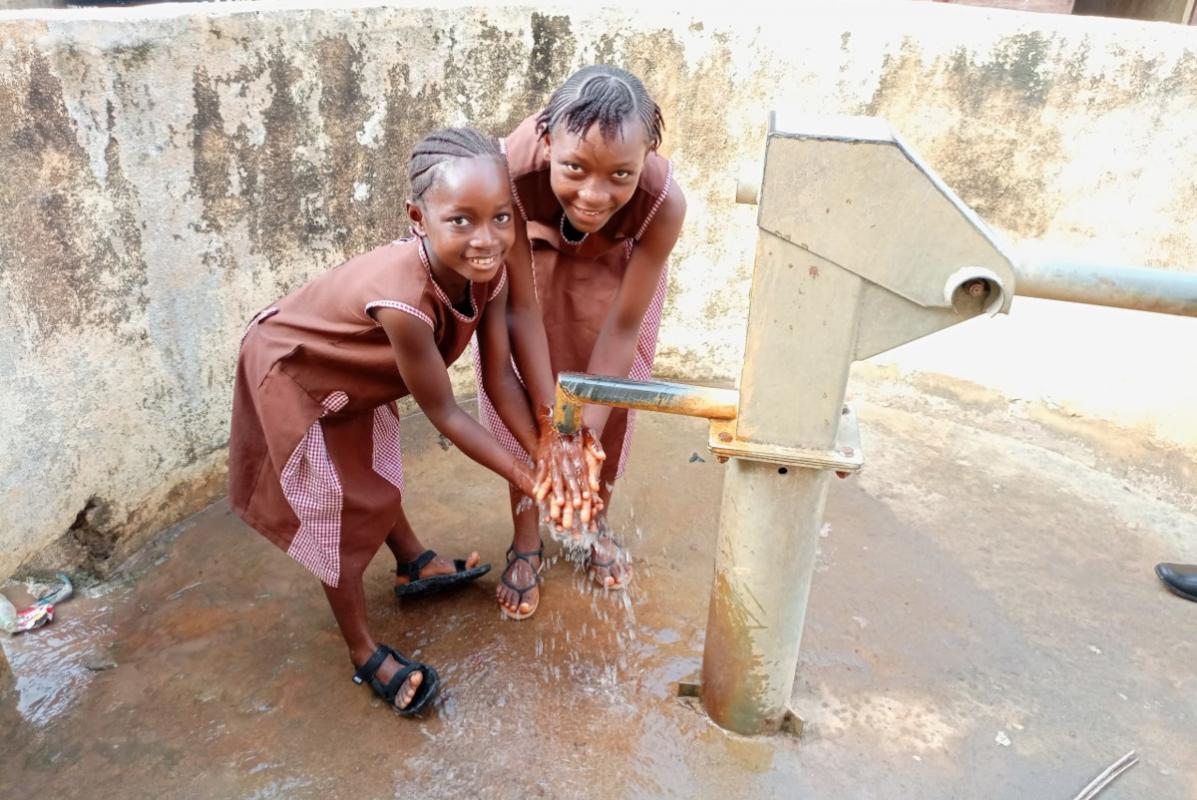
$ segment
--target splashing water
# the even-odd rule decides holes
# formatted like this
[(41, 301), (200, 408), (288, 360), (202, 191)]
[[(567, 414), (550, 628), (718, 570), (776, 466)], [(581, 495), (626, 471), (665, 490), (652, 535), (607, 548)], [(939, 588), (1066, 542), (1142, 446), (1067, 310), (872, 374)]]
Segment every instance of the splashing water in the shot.
[(589, 558), (591, 549), (602, 534), (602, 524), (595, 530), (590, 530), (575, 516), (572, 527), (559, 530), (557, 525), (549, 520), (549, 505), (543, 501), (539, 506), (540, 521), (542, 538), (547, 534), (549, 539), (560, 544), (565, 558), (572, 563), (581, 564)]
[[(568, 681), (579, 684), (586, 694), (601, 697), (609, 707), (633, 708), (628, 687), (629, 652), (638, 648), (635, 605), (644, 600), (634, 580), (620, 591), (596, 584), (588, 569), (592, 544), (602, 536), (616, 538), (608, 517), (600, 522), (599, 530), (578, 536), (581, 531), (556, 531), (554, 526), (542, 524), (542, 537), (546, 526), (551, 539), (561, 544), (561, 555), (546, 558), (546, 565), (563, 557), (574, 565), (573, 580), (575, 590), (588, 596), (591, 618), (569, 627), (560, 616), (551, 616), (546, 636), (538, 636), (531, 644), (535, 659), (565, 657), (560, 664), (545, 663), (542, 674), (545, 681), (552, 682)], [(613, 518), (614, 523), (640, 541), (645, 533), (637, 523), (634, 509), (627, 505), (626, 511)], [(542, 504), (540, 509), (542, 521), (548, 509)], [(631, 562), (625, 550), (621, 557)]]

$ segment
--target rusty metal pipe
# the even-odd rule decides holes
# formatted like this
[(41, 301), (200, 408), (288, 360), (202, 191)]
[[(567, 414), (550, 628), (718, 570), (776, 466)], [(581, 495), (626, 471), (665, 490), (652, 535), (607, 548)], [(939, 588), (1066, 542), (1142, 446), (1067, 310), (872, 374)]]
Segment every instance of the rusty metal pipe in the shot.
[(735, 390), (699, 386), (661, 381), (641, 381), (571, 372), (561, 372), (558, 378), (553, 422), (559, 431), (566, 434), (575, 433), (581, 426), (581, 405), (593, 404), (639, 410), (644, 410), (715, 419), (731, 420), (736, 417), (739, 393)]
[(1197, 317), (1197, 272), (1126, 266), (1101, 265), (1063, 260), (1043, 259), (1015, 265), (1015, 295)]

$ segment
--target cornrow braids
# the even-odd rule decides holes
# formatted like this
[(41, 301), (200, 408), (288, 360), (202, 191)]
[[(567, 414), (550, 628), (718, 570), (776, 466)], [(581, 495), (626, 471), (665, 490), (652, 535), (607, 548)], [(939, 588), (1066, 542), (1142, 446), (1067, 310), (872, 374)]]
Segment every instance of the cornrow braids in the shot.
[(644, 126), (650, 150), (655, 150), (661, 143), (664, 121), (658, 104), (652, 100), (642, 82), (629, 72), (609, 65), (593, 65), (575, 72), (551, 97), (547, 105), (537, 118), (537, 133), (543, 135), (563, 124), (568, 132), (581, 136), (593, 125), (598, 124), (603, 138), (610, 139), (619, 134), (624, 123), (629, 119), (638, 119)]
[(482, 157), (502, 158), (498, 142), (495, 138), (468, 127), (456, 127), (436, 130), (426, 135), (415, 147), (409, 160), (408, 168), (412, 201), (417, 203), (434, 184), (444, 164), (452, 160)]

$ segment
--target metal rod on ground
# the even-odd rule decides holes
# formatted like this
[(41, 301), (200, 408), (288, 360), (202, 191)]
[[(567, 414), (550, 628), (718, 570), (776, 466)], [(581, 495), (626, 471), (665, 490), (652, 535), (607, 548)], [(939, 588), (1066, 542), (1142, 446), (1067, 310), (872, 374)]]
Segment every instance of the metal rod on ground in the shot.
[(1082, 790), (1073, 800), (1091, 800), (1123, 773), (1139, 761), (1134, 749), (1116, 761), (1100, 774)]
[(1015, 265), (1015, 291), (1016, 295), (1197, 317), (1197, 271), (1185, 271), (1126, 266), (1106, 266), (1060, 260), (1043, 259)]

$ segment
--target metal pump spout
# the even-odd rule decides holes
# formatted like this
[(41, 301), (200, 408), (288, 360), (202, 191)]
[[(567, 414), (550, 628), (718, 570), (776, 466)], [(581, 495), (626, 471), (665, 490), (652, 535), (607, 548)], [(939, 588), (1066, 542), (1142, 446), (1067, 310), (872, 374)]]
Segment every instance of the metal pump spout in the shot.
[(640, 381), (572, 372), (561, 372), (558, 379), (553, 419), (558, 432), (571, 435), (581, 428), (581, 405), (593, 404), (637, 410), (653, 411), (722, 420), (735, 419), (738, 402), (738, 392), (733, 389), (707, 387), (661, 381)]

